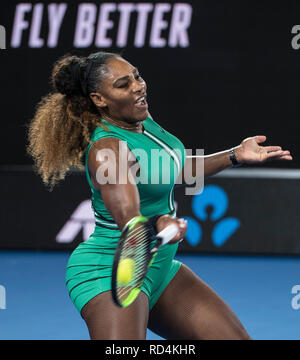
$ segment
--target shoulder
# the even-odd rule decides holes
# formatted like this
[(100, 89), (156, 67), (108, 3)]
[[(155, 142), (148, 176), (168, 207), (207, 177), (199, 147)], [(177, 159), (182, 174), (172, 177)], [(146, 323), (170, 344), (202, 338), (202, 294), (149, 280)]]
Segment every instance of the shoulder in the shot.
[(118, 173), (118, 171), (120, 164), (124, 165), (127, 170), (126, 163), (129, 167), (135, 162), (130, 151), (130, 150), (125, 142), (118, 138), (112, 137), (106, 137), (96, 140), (91, 146), (89, 152), (87, 156), (87, 167), (94, 187), (99, 190), (99, 188), (95, 180), (97, 172), (102, 168), (100, 172), (104, 171), (106, 175), (104, 176), (110, 176)]
[(95, 128), (90, 138), (90, 143), (87, 149), (87, 153), (88, 152), (94, 148), (112, 148), (117, 149), (118, 145), (121, 141), (127, 142), (127, 138), (118, 132), (114, 131), (114, 128), (110, 126), (105, 123), (101, 123), (100, 125)]
[(96, 141), (101, 138), (104, 137), (106, 137), (112, 133), (112, 129), (109, 128), (106, 124), (101, 121), (97, 127), (96, 127), (91, 135), (91, 140), (92, 142)]
[(89, 162), (93, 159), (96, 161), (102, 161), (106, 162), (110, 160), (110, 155), (114, 156), (118, 159), (119, 154), (121, 153), (126, 156), (130, 150), (128, 148), (126, 140), (121, 139), (118, 137), (112, 135), (105, 137), (103, 137), (93, 142), (90, 146), (89, 152), (88, 156)]

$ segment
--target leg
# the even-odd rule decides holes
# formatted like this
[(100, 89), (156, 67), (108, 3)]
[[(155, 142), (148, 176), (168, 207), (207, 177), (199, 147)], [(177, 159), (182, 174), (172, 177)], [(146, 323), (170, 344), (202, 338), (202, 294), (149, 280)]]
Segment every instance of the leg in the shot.
[(87, 325), (91, 339), (96, 340), (146, 340), (146, 334), (149, 311), (148, 297), (142, 292), (139, 295), (133, 304), (126, 308), (120, 308), (113, 303), (111, 292), (108, 291), (98, 295), (89, 301), (82, 309), (81, 314)]
[(151, 311), (149, 317), (149, 322), (148, 327), (162, 337), (168, 339), (188, 339), (192, 340), (211, 339), (219, 340), (232, 339), (251, 339), (236, 316), (225, 302), (206, 284), (201, 280), (186, 266), (182, 265), (178, 272), (163, 293)]

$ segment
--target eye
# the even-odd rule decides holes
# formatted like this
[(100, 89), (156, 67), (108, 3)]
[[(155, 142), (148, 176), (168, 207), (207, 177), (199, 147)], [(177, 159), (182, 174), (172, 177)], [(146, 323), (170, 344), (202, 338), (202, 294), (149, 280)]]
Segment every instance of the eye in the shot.
[(120, 83), (122, 84), (118, 85), (118, 88), (126, 88), (128, 86), (128, 82), (124, 82), (126, 83)]

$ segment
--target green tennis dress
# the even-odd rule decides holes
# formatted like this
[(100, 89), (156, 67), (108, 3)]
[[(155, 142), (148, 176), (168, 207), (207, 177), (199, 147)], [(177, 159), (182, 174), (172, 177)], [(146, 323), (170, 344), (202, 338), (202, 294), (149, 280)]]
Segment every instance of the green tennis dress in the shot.
[[(107, 128), (97, 127), (92, 134), (91, 141), (86, 152), (86, 161), (85, 165), (87, 180), (91, 189), (92, 197), (92, 206), (95, 218), (95, 226), (94, 231), (86, 241), (81, 243), (73, 252), (69, 259), (66, 272), (66, 285), (71, 299), (80, 313), (87, 302), (100, 293), (111, 290), (111, 275), (114, 254), (121, 232), (114, 220), (106, 208), (102, 199), (100, 191), (93, 187), (89, 174), (87, 163), (89, 151), (92, 143), (102, 138), (114, 137), (124, 141), (137, 159), (140, 170), (136, 179), (140, 200), (140, 212), (144, 217), (166, 214), (176, 217), (173, 192), (175, 181), (185, 163), (185, 150), (183, 144), (174, 136), (162, 128), (152, 118), (148, 117), (143, 122), (144, 129), (141, 134), (122, 129), (109, 123), (102, 119), (101, 121)], [(148, 296), (150, 311), (166, 287), (179, 269), (181, 263), (173, 259), (178, 247), (177, 243), (161, 247), (149, 269), (141, 289)]]

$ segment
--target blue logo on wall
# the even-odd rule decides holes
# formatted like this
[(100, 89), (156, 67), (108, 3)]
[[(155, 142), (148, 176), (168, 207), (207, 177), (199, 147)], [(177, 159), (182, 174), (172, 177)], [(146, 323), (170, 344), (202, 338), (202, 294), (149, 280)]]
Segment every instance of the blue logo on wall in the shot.
[[(185, 238), (191, 246), (196, 246), (200, 243), (203, 236), (202, 225), (198, 222), (200, 221), (204, 222), (209, 220), (215, 223), (211, 235), (212, 243), (217, 247), (221, 247), (233, 234), (240, 226), (240, 222), (237, 218), (229, 217), (222, 218), (226, 213), (229, 203), (227, 194), (221, 187), (214, 185), (207, 185), (201, 194), (194, 196), (192, 200), (192, 210), (194, 215), (199, 221), (191, 217), (185, 217), (188, 221), (188, 229)], [(212, 209), (208, 216), (208, 208)]]

